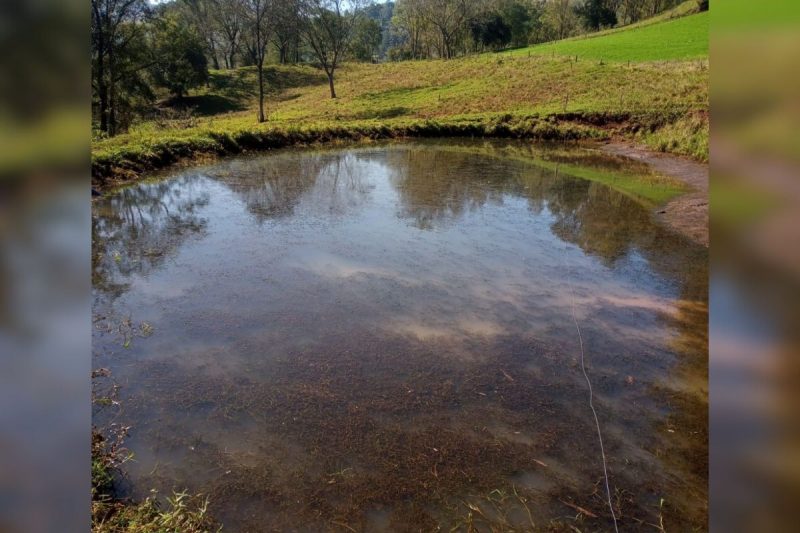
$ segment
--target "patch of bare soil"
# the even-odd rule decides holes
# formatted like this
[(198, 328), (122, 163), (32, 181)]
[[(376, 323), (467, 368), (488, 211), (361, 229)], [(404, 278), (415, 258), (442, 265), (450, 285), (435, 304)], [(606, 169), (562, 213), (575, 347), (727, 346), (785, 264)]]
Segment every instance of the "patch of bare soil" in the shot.
[(709, 174), (708, 165), (678, 156), (654, 152), (631, 144), (614, 141), (601, 145), (600, 149), (608, 153), (619, 155), (644, 162), (656, 171), (679, 180), (690, 186), (692, 190), (672, 200), (657, 210), (657, 218), (667, 225), (705, 247), (709, 246), (708, 192)]

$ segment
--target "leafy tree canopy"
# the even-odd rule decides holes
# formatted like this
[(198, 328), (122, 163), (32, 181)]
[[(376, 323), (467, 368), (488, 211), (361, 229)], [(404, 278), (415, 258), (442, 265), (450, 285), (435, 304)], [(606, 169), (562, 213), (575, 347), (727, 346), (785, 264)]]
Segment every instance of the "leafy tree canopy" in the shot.
[(205, 44), (201, 37), (194, 32), (189, 26), (182, 24), (174, 17), (167, 17), (160, 21), (154, 26), (153, 37), (153, 47), (155, 54), (155, 63), (152, 70), (153, 78), (156, 84), (166, 89), (175, 97), (180, 98), (187, 93), (189, 89), (199, 86), (208, 80), (208, 62), (205, 52)]

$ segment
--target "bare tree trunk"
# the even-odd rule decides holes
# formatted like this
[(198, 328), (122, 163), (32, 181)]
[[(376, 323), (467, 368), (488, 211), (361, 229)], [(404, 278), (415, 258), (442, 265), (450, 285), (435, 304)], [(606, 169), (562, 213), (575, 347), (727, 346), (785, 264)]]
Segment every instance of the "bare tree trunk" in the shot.
[(114, 60), (113, 47), (110, 47), (108, 52), (109, 64), (109, 78), (110, 82), (109, 87), (108, 110), (108, 134), (112, 136), (116, 134), (116, 128), (115, 97)]
[(213, 39), (209, 39), (209, 49), (212, 61), (213, 69), (217, 70), (221, 69), (217, 55), (217, 49), (215, 41)]
[(331, 98), (333, 99), (337, 98), (334, 85), (334, 75), (333, 71), (326, 71), (326, 72), (328, 76)]
[(108, 135), (108, 89), (106, 84), (104, 59), (101, 55), (98, 59), (97, 70), (97, 81), (99, 105), (100, 125), (100, 130)]
[(106, 45), (105, 30), (105, 24), (106, 20), (101, 16), (98, 5), (92, 1), (93, 15), (93, 19), (96, 26), (97, 42), (97, 61), (96, 70), (98, 98), (99, 102), (100, 130), (104, 133), (108, 134), (108, 91), (106, 83), (105, 68)]
[(98, 58), (96, 70), (99, 105), (100, 125), (100, 130), (108, 135), (108, 90), (106, 85), (105, 72), (105, 65), (104, 61), (105, 55), (105, 40), (101, 29), (98, 33)]
[(108, 100), (107, 89), (104, 82), (98, 84), (100, 124), (100, 130), (108, 135)]
[(262, 123), (266, 121), (264, 110), (264, 90), (263, 67), (263, 58), (259, 61), (258, 70), (259, 92), (259, 109), (258, 122)]

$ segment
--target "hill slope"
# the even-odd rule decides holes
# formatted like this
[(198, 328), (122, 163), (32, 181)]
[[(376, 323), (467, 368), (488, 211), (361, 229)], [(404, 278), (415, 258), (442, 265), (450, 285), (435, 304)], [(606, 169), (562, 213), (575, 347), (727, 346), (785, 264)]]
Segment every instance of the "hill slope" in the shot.
[(646, 61), (695, 59), (708, 57), (708, 42), (709, 12), (704, 12), (654, 24), (640, 25), (619, 31), (614, 31), (595, 36), (591, 35), (517, 50), (515, 54), (556, 54), (574, 56), (581, 58), (611, 61)]
[(177, 119), (162, 119), (137, 125), (129, 133), (93, 143), (92, 157), (93, 175), (97, 182), (114, 175), (130, 175), (203, 154), (220, 154), (320, 141), (416, 135), (465, 135), (508, 136), (555, 140), (600, 139), (620, 135), (643, 142), (656, 149), (689, 155), (702, 161), (708, 158), (708, 84), (707, 51), (708, 13), (609, 32), (596, 37), (570, 40), (509, 52), (477, 55), (448, 61), (437, 60), (376, 64), (345, 64), (337, 73), (338, 100), (329, 99), (324, 75), (310, 66), (274, 66), (268, 70), (268, 123), (258, 124), (255, 119), (255, 71), (251, 68), (213, 72), (212, 83), (181, 103), (195, 109), (192, 117)]

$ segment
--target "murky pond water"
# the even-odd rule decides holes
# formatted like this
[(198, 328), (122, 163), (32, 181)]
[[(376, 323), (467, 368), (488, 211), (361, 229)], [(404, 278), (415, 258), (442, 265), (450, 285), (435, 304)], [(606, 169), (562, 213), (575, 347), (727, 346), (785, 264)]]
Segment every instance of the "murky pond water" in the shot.
[[(613, 501), (622, 530), (704, 530), (707, 516), (707, 251), (655, 223), (649, 207), (602, 184), (569, 176), (558, 165), (630, 176), (646, 169), (592, 151), (542, 148), (513, 143), (433, 141), (314, 151), (288, 151), (229, 160), (125, 188), (94, 203), (94, 364), (109, 368), (120, 387), (121, 407), (96, 412), (96, 422), (132, 425), (127, 447), (137, 455), (120, 486), (134, 496), (185, 488), (210, 496), (212, 513), (231, 531), (396, 531), (546, 529), (608, 530), (612, 525), (605, 494), (602, 465), (572, 311), (580, 325), (606, 451)], [(534, 154), (542, 165), (505, 157), (510, 151)]]

